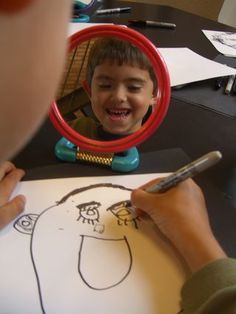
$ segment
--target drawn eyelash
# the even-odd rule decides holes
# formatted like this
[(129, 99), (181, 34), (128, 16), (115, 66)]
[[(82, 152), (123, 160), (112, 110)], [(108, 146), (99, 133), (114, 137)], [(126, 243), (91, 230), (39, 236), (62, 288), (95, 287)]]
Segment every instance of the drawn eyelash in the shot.
[(127, 225), (130, 223), (134, 225), (136, 229), (138, 226), (137, 221), (139, 221), (139, 217), (138, 215), (133, 213), (133, 211), (126, 205), (129, 203), (131, 203), (127, 200), (114, 204), (106, 210), (109, 211), (111, 211), (113, 215), (115, 215), (116, 216), (118, 225)]
[(82, 220), (82, 223), (86, 223), (94, 225), (95, 222), (99, 222), (99, 213), (98, 209), (101, 205), (102, 204), (94, 201), (92, 201), (90, 202), (81, 204), (77, 206), (76, 206), (79, 210), (79, 216), (77, 219), (77, 221)]

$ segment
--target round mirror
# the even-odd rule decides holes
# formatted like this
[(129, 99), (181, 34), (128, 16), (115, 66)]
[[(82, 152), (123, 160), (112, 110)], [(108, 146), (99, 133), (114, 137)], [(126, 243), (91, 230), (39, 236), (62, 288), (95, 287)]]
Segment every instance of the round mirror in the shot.
[(127, 27), (115, 25), (95, 25), (87, 28), (73, 35), (70, 39), (69, 53), (62, 83), (56, 101), (51, 105), (50, 117), (57, 130), (68, 140), (78, 147), (89, 151), (100, 152), (121, 152), (137, 145), (148, 138), (162, 122), (168, 109), (170, 94), (170, 84), (168, 72), (162, 57), (152, 43), (143, 35)]

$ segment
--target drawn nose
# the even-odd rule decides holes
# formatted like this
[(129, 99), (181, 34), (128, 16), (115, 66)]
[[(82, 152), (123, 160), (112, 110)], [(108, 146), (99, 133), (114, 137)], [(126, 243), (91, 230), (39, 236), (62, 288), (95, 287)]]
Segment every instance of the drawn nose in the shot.
[(93, 230), (98, 233), (100, 234), (104, 233), (105, 229), (105, 225), (103, 224), (97, 223), (94, 228)]

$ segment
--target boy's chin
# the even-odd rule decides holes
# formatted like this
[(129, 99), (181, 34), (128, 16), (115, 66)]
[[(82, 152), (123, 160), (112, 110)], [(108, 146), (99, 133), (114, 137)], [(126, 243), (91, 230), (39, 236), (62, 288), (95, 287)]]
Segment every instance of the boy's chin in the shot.
[(114, 127), (110, 129), (108, 130), (110, 131), (106, 131), (114, 135), (123, 136), (127, 136), (132, 134), (139, 130), (142, 127), (140, 126), (141, 127), (131, 129), (129, 128), (130, 129), (124, 128), (118, 128)]
[(128, 132), (124, 129), (108, 128), (100, 128), (99, 130), (98, 128), (99, 137), (103, 140), (115, 140), (120, 139), (130, 134), (131, 133), (126, 133)]
[(121, 127), (110, 127), (112, 128), (107, 128), (105, 129), (106, 131), (107, 132), (114, 135), (121, 136), (127, 136), (135, 132), (132, 130), (128, 130), (127, 128)]
[(103, 123), (103, 129), (107, 132), (114, 135), (121, 136), (127, 136), (139, 130), (142, 126), (142, 125), (137, 123), (137, 124), (131, 126), (130, 123), (118, 123), (112, 122), (114, 123), (107, 123), (109, 124)]

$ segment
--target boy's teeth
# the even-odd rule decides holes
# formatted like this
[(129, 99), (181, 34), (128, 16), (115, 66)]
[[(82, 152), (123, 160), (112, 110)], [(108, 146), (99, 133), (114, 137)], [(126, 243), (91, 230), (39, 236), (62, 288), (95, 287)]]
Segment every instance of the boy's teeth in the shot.
[(117, 110), (109, 109), (107, 110), (109, 114), (118, 115), (126, 115), (131, 111), (127, 109), (122, 110), (118, 110), (117, 108)]

